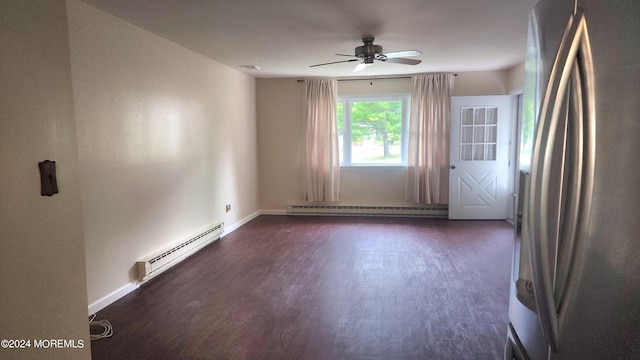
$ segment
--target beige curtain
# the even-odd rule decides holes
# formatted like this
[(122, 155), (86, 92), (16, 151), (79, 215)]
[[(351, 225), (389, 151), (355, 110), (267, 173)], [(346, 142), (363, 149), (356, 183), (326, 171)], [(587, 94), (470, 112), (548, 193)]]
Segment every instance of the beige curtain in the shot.
[(339, 190), (340, 170), (338, 140), (336, 117), (337, 83), (336, 79), (315, 79), (313, 80), (305, 80), (306, 100), (306, 140), (303, 170), (303, 200), (311, 202), (334, 202), (339, 200)]
[(450, 95), (451, 74), (424, 74), (412, 76), (412, 84), (411, 107), (408, 144), (406, 197), (408, 201), (430, 204), (448, 204), (449, 180)]

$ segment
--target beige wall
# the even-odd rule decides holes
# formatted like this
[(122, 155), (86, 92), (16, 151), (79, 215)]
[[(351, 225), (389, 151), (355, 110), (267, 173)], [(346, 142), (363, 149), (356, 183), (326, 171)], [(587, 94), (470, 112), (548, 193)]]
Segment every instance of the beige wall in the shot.
[(388, 94), (410, 94), (412, 87), (412, 81), (410, 77), (403, 78), (391, 79), (365, 80), (354, 80), (338, 81), (338, 95), (341, 96), (353, 95)]
[(523, 90), (524, 86), (525, 66), (525, 62), (523, 61), (515, 66), (508, 70), (508, 92), (509, 94)]
[(504, 95), (508, 94), (508, 70), (497, 70), (495, 71), (488, 71), (459, 73), (456, 77), (452, 96), (471, 96), (494, 95)]
[(256, 79), (256, 97), (258, 120), (259, 185), (260, 208), (264, 210), (283, 210), (288, 201), (297, 199), (301, 193), (301, 172), (299, 167), (302, 142), (304, 131), (302, 119), (303, 117), (304, 85), (293, 79)]
[[(288, 204), (301, 203), (300, 168), (300, 158), (303, 134), (304, 84), (293, 79), (257, 79), (258, 132), (260, 177), (260, 208), (264, 210), (283, 211)], [(338, 204), (353, 205), (371, 205), (398, 206), (415, 205), (405, 201), (405, 169), (401, 167), (353, 167), (341, 169), (341, 200)], [(455, 78), (454, 95), (506, 95), (508, 90), (508, 70), (461, 73)], [(339, 95), (407, 93), (411, 93), (411, 79), (380, 79), (371, 81), (339, 81)]]
[[(90, 357), (82, 218), (71, 79), (65, 1), (23, 0), (19, 1), (2, 1), (0, 5), (0, 167), (0, 272), (0, 339), (63, 339), (83, 342), (83, 349), (33, 349), (13, 349), (0, 349), (0, 359), (86, 359)], [(38, 163), (47, 159), (56, 161), (59, 193), (51, 197), (41, 197)]]
[[(218, 220), (224, 221), (227, 227), (258, 211), (255, 82), (254, 78), (222, 65), (76, 0), (68, 0), (72, 76), (75, 103), (85, 229), (89, 305), (94, 305), (133, 283), (136, 278), (135, 262), (169, 244), (182, 240)], [(235, 205), (236, 211), (225, 213), (225, 204)]]

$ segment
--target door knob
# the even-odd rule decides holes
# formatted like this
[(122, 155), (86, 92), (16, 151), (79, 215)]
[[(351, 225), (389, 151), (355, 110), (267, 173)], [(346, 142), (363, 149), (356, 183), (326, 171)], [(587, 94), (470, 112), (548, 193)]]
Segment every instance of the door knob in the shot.
[(450, 167), (451, 169), (455, 169), (457, 167), (455, 165), (451, 165)]

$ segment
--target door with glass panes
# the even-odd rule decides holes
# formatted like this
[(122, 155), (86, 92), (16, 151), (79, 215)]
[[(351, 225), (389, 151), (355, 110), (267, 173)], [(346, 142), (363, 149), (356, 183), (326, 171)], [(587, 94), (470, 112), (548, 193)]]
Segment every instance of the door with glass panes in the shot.
[(506, 219), (508, 211), (509, 190), (509, 153), (511, 104), (509, 96), (460, 96), (451, 98), (451, 113), (449, 189), (449, 219)]

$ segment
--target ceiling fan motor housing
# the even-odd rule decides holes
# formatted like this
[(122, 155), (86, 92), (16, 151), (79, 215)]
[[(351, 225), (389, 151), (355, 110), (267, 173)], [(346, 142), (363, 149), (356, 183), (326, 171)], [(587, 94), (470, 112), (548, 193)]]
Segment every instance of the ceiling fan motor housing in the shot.
[(383, 49), (382, 46), (373, 44), (374, 38), (364, 38), (363, 40), (364, 46), (359, 46), (355, 48), (355, 56), (363, 60), (365, 64), (369, 64), (373, 63), (376, 56), (383, 53)]

